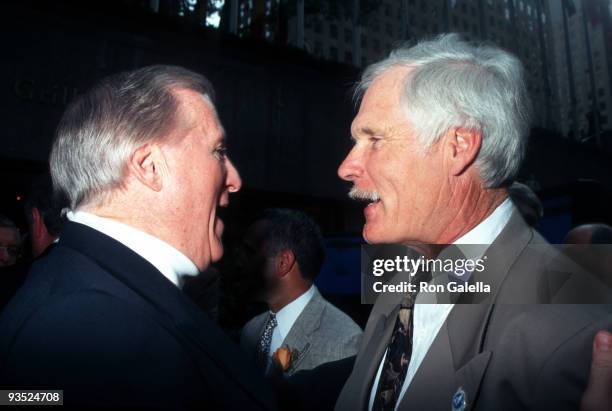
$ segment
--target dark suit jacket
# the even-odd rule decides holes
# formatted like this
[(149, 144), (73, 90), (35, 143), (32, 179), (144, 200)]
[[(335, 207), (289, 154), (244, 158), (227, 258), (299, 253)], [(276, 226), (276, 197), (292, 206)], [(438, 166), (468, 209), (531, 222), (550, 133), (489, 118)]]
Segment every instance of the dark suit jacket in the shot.
[[(592, 301), (605, 302), (610, 298), (592, 278), (564, 258), (537, 233), (527, 226), (515, 211), (507, 225), (485, 254), (495, 263), (482, 273), (473, 275), (469, 282), (485, 279), (493, 285), (491, 293), (485, 296), (466, 295), (459, 303), (480, 302), (476, 304), (456, 304), (438, 333), (399, 405), (398, 410), (450, 410), (454, 394), (463, 391), (466, 398), (466, 409), (527, 410), (577, 409), (588, 375), (593, 337), (597, 330), (610, 327), (610, 305), (569, 305), (545, 304), (552, 302), (569, 302), (589, 295)], [(335, 410), (363, 410), (367, 407), (374, 378), (389, 341), (397, 315), (401, 295), (386, 294), (379, 297), (368, 320), (354, 368), (339, 397)]]
[(176, 287), (148, 262), (114, 239), (81, 224), (67, 223), (58, 245), (45, 257), (34, 264), (25, 283), (0, 317), (0, 387), (30, 389), (64, 389), (64, 404), (96, 406), (135, 406), (170, 408), (231, 409), (275, 409), (275, 402), (269, 389), (245, 361), (239, 349)]

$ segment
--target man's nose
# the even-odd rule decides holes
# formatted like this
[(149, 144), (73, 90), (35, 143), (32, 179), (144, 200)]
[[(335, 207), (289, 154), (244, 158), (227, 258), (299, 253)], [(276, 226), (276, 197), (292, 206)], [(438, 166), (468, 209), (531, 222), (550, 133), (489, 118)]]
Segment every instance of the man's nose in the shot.
[(231, 161), (230, 161), (228, 157), (227, 162), (227, 168), (226, 185), (230, 193), (236, 192), (240, 190), (242, 184), (240, 176), (238, 171)]
[(353, 147), (339, 167), (338, 172), (339, 177), (347, 181), (353, 181), (359, 177), (363, 174), (363, 162), (356, 148), (357, 147)]

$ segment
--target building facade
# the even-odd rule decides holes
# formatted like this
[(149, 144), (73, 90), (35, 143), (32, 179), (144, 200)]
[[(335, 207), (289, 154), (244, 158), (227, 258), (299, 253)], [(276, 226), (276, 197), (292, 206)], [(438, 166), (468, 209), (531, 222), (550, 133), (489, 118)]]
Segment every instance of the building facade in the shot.
[(610, 50), (610, 42), (612, 38), (609, 25), (610, 17), (609, 2), (597, 0), (583, 0), (565, 1), (549, 0), (551, 14), (552, 42), (554, 58), (553, 63), (556, 68), (556, 83), (560, 104), (560, 129), (563, 134), (579, 141), (591, 141), (602, 144), (607, 143), (603, 140), (612, 129), (612, 99), (610, 65), (611, 61)]

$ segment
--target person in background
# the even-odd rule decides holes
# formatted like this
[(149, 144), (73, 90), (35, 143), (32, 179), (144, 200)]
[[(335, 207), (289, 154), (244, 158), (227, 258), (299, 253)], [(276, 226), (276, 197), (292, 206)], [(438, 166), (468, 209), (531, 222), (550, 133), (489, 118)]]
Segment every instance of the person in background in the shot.
[(596, 335), (593, 344), (592, 362), (590, 372), (588, 385), (581, 402), (581, 411), (609, 411), (612, 403), (612, 333), (605, 330), (600, 330)]
[(582, 245), (591, 244), (612, 244), (612, 227), (606, 224), (600, 223), (592, 223), (590, 224), (585, 224), (572, 228), (566, 235), (563, 241), (564, 244), (584, 244)]
[(593, 274), (609, 287), (612, 287), (612, 227), (606, 224), (600, 223), (592, 223), (580, 225), (568, 231), (563, 241), (562, 250), (567, 256)]
[(16, 263), (20, 253), (21, 242), (21, 238), (18, 227), (8, 218), (0, 214), (0, 267), (6, 267), (14, 265)]
[(514, 205), (521, 214), (527, 224), (531, 227), (536, 228), (544, 213), (544, 209), (540, 200), (530, 187), (525, 184), (518, 182), (513, 182), (508, 188), (508, 194)]
[(22, 243), (22, 239), (18, 228), (13, 221), (3, 215), (0, 215), (0, 312), (1, 312), (20, 286), (23, 281), (27, 269), (28, 263), (21, 257)]
[(44, 175), (40, 176), (33, 182), (25, 202), (24, 207), (29, 230), (32, 254), (32, 258), (37, 258), (53, 243), (57, 240), (61, 232), (63, 221), (61, 214), (62, 210), (67, 204), (58, 195), (54, 194), (51, 177), (47, 172)]
[(322, 297), (314, 283), (325, 259), (325, 247), (319, 227), (305, 213), (287, 209), (269, 209), (249, 227), (243, 241), (245, 275), (258, 279), (260, 283), (258, 297), (266, 302), (269, 310), (250, 320), (244, 327), (241, 334), (241, 346), (265, 374), (280, 370), (285, 376), (290, 376), (299, 371), (312, 369), (326, 363), (347, 358), (356, 355), (363, 332), (353, 320)]

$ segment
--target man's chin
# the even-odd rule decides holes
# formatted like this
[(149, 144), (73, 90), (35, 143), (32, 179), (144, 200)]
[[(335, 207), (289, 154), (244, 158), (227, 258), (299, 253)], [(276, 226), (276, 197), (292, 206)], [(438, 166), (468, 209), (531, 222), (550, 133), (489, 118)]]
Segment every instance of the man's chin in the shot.
[(376, 234), (372, 229), (372, 227), (368, 227), (367, 223), (363, 228), (362, 235), (364, 240), (369, 244), (374, 244), (383, 243), (384, 241), (380, 238)]

